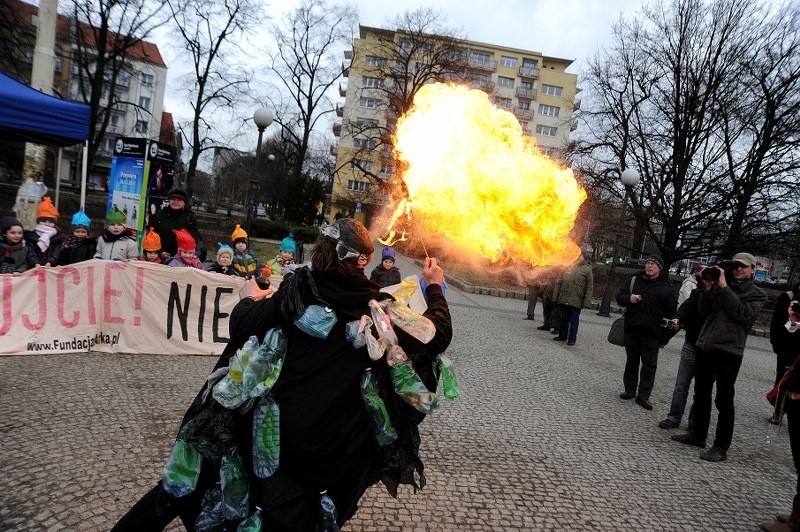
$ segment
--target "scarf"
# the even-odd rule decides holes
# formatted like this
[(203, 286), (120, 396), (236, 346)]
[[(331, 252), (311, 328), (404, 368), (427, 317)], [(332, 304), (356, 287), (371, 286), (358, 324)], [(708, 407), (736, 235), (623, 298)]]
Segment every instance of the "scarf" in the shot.
[(94, 237), (90, 232), (86, 237), (78, 237), (71, 235), (65, 237), (62, 242), (62, 249), (74, 249), (79, 247), (90, 238)]
[(56, 234), (58, 230), (56, 227), (52, 227), (41, 224), (36, 224), (35, 231), (38, 236), (38, 240), (37, 244), (41, 251), (44, 252), (49, 248), (51, 238)]
[(103, 239), (107, 242), (113, 242), (125, 238), (133, 238), (130, 233), (127, 229), (121, 233), (117, 235), (113, 234), (106, 228), (103, 234)]

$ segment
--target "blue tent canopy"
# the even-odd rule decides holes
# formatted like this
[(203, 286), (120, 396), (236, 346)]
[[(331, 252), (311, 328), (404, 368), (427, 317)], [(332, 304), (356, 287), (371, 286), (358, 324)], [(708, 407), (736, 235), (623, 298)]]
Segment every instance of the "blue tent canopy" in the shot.
[(22, 141), (60, 146), (65, 146), (83, 142), (89, 138), (90, 128), (90, 107), (84, 104), (60, 99), (43, 93), (0, 72), (0, 138), (11, 140)]

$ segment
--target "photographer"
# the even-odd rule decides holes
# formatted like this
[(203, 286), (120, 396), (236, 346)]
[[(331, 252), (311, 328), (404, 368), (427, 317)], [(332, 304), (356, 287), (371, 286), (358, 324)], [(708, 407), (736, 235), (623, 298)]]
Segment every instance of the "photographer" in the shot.
[[(792, 334), (786, 329), (785, 325), (789, 317), (788, 313), (791, 300), (800, 299), (800, 283), (793, 286), (790, 290), (781, 294), (776, 300), (770, 327), (770, 340), (773, 351), (776, 355), (776, 369), (775, 386), (780, 381), (787, 367), (792, 364), (797, 353), (800, 353), (800, 334)], [(772, 416), (770, 421), (777, 424), (778, 420)]]
[(735, 384), (741, 364), (748, 332), (767, 299), (765, 293), (753, 283), (756, 261), (750, 253), (737, 253), (730, 262), (707, 268), (701, 274), (703, 289), (698, 300), (698, 314), (705, 321), (698, 337), (697, 349), (694, 414), (694, 430), (685, 434), (675, 435), (671, 439), (686, 444), (705, 448), (711, 413), (712, 392), (715, 380), (717, 385), (715, 403), (719, 411), (714, 444), (712, 448), (699, 454), (701, 459), (714, 462), (727, 461), (727, 453), (732, 441), (735, 415), (734, 402)]

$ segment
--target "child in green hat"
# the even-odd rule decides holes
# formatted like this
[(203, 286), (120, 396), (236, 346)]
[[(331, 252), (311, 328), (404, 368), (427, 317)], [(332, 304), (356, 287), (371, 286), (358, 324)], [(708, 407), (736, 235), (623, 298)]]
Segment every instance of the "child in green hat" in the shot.
[(106, 228), (103, 234), (98, 237), (97, 247), (95, 257), (104, 260), (130, 260), (138, 258), (138, 246), (135, 236), (125, 228), (126, 215), (114, 205), (106, 218)]

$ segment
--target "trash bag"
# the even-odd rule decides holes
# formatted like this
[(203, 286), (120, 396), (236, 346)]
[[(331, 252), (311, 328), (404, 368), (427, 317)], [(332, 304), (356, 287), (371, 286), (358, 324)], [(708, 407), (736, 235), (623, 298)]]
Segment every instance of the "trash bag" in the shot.
[(331, 308), (318, 305), (309, 305), (303, 313), (294, 323), (300, 330), (313, 337), (322, 339), (326, 338), (337, 321), (336, 312)]
[(201, 510), (195, 522), (195, 530), (198, 532), (225, 532), (225, 518), (222, 511), (222, 495), (219, 483), (216, 487), (209, 489), (205, 492), (201, 506)]
[(220, 477), (223, 503), (222, 508), (225, 518), (230, 520), (247, 518), (249, 510), (249, 503), (247, 475), (238, 451), (234, 448), (227, 455), (222, 457), (222, 463), (220, 469)]
[(267, 478), (274, 474), (279, 465), (280, 447), (280, 411), (279, 406), (269, 394), (261, 400), (257, 406), (253, 415), (252, 436), (252, 465), (254, 473), (260, 478)]

